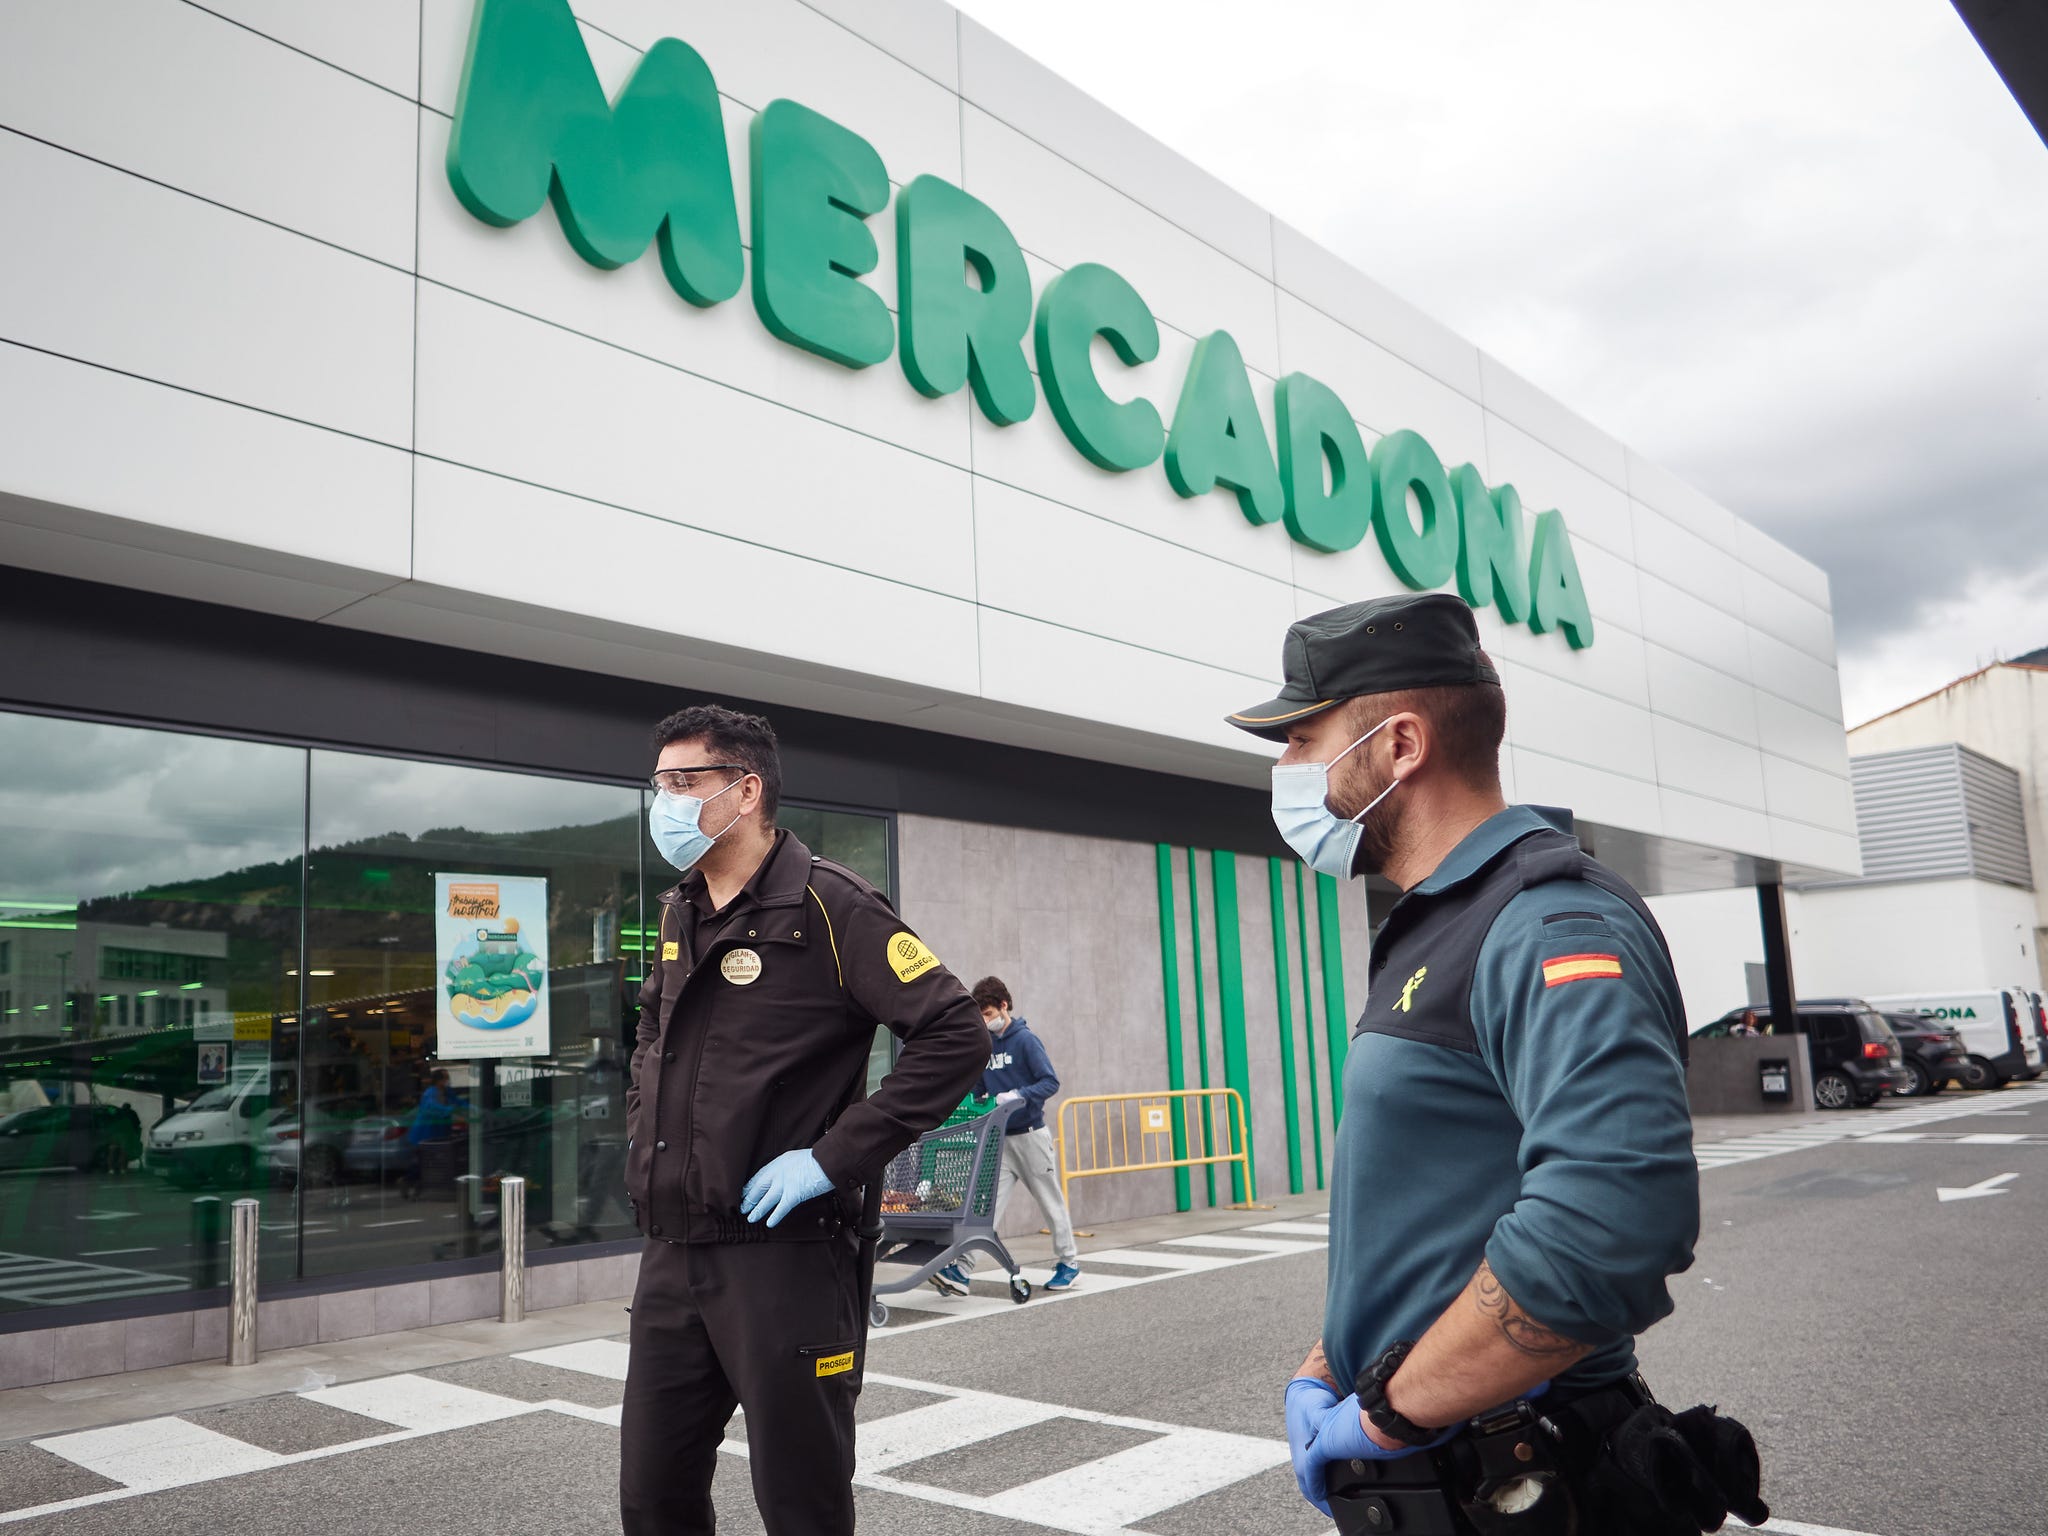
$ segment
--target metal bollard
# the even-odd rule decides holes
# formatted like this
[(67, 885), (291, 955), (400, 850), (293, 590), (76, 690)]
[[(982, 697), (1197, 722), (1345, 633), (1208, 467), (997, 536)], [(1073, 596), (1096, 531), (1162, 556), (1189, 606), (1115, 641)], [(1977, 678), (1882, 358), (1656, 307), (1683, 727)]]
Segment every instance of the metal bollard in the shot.
[(505, 1176), (500, 1181), (501, 1302), (500, 1320), (506, 1324), (523, 1321), (525, 1286), (525, 1179), (519, 1176)]
[(231, 1367), (255, 1364), (258, 1358), (258, 1280), (259, 1202), (251, 1197), (234, 1200), (232, 1207), (231, 1270), (228, 1363)]
[(222, 1238), (222, 1203), (216, 1195), (195, 1197), (191, 1203), (190, 1240), (195, 1260), (195, 1288), (202, 1291), (212, 1289), (220, 1283), (220, 1262), (219, 1249)]

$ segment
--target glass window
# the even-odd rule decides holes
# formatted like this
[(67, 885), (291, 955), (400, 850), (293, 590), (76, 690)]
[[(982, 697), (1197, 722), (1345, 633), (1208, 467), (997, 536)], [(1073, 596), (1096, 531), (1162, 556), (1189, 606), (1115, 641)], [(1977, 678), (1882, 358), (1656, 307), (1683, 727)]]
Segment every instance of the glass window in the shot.
[(279, 1280), (293, 1275), (293, 1192), (269, 1178), (269, 1130), (296, 1102), (296, 984), (306, 753), (290, 748), (0, 712), (0, 997), (0, 1310), (72, 1305), (225, 1284), (226, 1201), (249, 1194), (262, 1201), (261, 1277)]
[(528, 1248), (635, 1235), (624, 1191), (624, 1078), (630, 1062), (638, 954), (629, 967), (621, 938), (640, 933), (640, 791), (515, 773), (317, 751), (312, 756), (306, 947), (305, 1118), (297, 1130), (305, 1190), (304, 1271), (308, 1276), (453, 1259), (495, 1248), (498, 1180), (511, 1173), (527, 1179)]

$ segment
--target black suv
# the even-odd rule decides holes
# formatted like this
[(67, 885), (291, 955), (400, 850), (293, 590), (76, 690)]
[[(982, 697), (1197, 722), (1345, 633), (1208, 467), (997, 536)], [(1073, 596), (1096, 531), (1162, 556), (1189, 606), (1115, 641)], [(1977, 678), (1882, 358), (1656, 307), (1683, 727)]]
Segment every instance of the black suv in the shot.
[[(1798, 1001), (1798, 1027), (1807, 1039), (1815, 1103), (1821, 1109), (1834, 1110), (1874, 1105), (1888, 1092), (1907, 1092), (1913, 1080), (1902, 1065), (1903, 1049), (1884, 1017), (1859, 998), (1827, 998)], [(1705, 1038), (1740, 1033), (1745, 1019), (1752, 1021), (1757, 1031), (1767, 1035), (1778, 1033), (1768, 1009), (1744, 1008), (1733, 1010), (1698, 1033)]]
[(1887, 1012), (1881, 1015), (1897, 1037), (1903, 1052), (1903, 1067), (1912, 1080), (1912, 1087), (1899, 1090), (1904, 1096), (1928, 1096), (1941, 1092), (1949, 1083), (1964, 1084), (1971, 1073), (1967, 1052), (1959, 1032), (1951, 1026), (1924, 1015)]

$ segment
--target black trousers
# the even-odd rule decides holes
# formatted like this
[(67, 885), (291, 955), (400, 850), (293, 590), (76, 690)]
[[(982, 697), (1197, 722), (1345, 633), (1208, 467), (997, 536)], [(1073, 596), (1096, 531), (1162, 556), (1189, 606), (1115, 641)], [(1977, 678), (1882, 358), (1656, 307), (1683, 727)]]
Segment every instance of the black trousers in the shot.
[(768, 1536), (851, 1536), (853, 1528), (854, 1411), (863, 1373), (866, 1320), (858, 1240), (849, 1231), (824, 1240), (743, 1244), (673, 1244), (650, 1238), (646, 1243), (631, 1313), (631, 1350), (622, 1411), (621, 1512), (625, 1536), (709, 1536), (716, 1528), (710, 1490), (719, 1445), (736, 1403), (745, 1410), (753, 1490)]

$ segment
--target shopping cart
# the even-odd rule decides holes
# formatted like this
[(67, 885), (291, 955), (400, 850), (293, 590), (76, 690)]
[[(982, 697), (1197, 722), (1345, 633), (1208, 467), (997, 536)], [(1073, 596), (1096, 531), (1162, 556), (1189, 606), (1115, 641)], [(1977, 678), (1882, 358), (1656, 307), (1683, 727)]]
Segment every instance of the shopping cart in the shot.
[(1032, 1287), (994, 1230), (996, 1193), (1002, 1153), (1001, 1136), (1015, 1106), (1002, 1106), (929, 1132), (892, 1160), (883, 1176), (877, 1263), (912, 1267), (906, 1278), (875, 1282), (870, 1303), (870, 1325), (883, 1327), (890, 1313), (881, 1296), (911, 1291), (963, 1255), (976, 1250), (992, 1255), (1008, 1274), (1011, 1299), (1020, 1305), (1031, 1297)]

